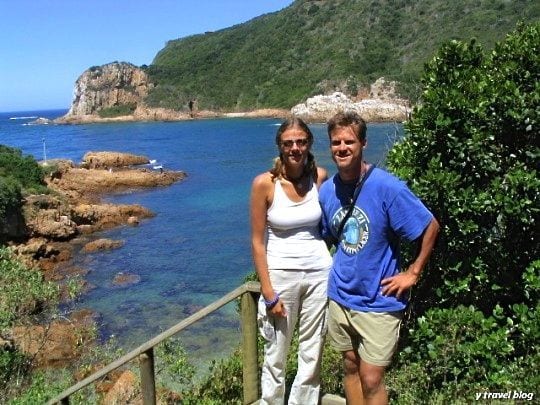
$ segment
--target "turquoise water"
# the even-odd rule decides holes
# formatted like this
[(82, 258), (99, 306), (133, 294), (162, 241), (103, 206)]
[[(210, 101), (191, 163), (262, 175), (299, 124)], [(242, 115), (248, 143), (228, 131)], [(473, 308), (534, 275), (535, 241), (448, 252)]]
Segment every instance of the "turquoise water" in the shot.
[[(114, 203), (141, 204), (156, 213), (156, 217), (142, 221), (139, 227), (122, 227), (91, 236), (124, 240), (125, 244), (120, 249), (89, 254), (76, 253), (73, 264), (89, 270), (86, 280), (95, 287), (62, 311), (89, 308), (99, 313), (99, 335), (105, 340), (113, 334), (124, 348), (130, 349), (171, 326), (240, 285), (246, 275), (253, 271), (250, 252), (248, 207), (251, 182), (254, 176), (270, 167), (276, 151), (273, 141), (280, 121), (272, 119), (220, 119), (165, 123), (124, 123), (81, 125), (27, 125), (32, 119), (8, 119), (14, 117), (35, 116), (53, 118), (62, 115), (66, 111), (0, 113), (0, 143), (19, 148), (41, 161), (45, 152), (47, 158), (68, 158), (79, 163), (86, 152), (111, 150), (144, 155), (169, 170), (182, 170), (188, 173), (187, 179), (172, 186), (108, 196), (106, 200)], [(178, 335), (188, 351), (204, 361), (230, 352), (239, 340), (239, 327), (235, 305), (229, 305), (221, 311)], [(368, 129), (368, 146), (365, 153), (367, 161), (382, 163), (386, 152), (402, 128), (399, 124), (369, 124)], [(335, 173), (328, 150), (328, 142), (324, 125), (309, 125), (315, 134), (314, 153), (319, 164)], [(125, 288), (114, 287), (111, 282), (117, 272), (129, 272), (141, 276), (141, 282)]]

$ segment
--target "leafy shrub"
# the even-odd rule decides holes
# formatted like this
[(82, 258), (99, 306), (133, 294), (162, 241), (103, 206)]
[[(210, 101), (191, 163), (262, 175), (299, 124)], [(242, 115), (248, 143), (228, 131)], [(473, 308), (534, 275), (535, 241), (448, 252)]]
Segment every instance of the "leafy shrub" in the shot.
[(539, 380), (535, 367), (540, 355), (540, 308), (539, 304), (540, 274), (538, 235), (540, 179), (537, 172), (539, 155), (540, 45), (540, 22), (527, 26), (521, 25), (486, 56), (474, 40), (467, 44), (455, 41), (446, 44), (426, 67), (423, 79), (422, 104), (414, 110), (412, 119), (406, 126), (407, 136), (389, 152), (387, 164), (399, 177), (407, 180), (414, 191), (427, 203), (442, 224), (442, 234), (429, 266), (413, 295), (410, 319), (404, 323), (405, 345), (388, 377), (391, 397), (398, 403), (460, 403), (473, 401), (475, 392), (510, 389), (536, 391)]
[(3, 222), (7, 220), (8, 213), (20, 210), (22, 196), (21, 191), (20, 183), (11, 177), (5, 178), (0, 176), (0, 231), (2, 228)]
[(4, 145), (0, 145), (0, 177), (11, 177), (18, 181), (23, 188), (29, 188), (43, 186), (43, 173), (40, 167), (32, 156), (23, 156), (21, 151), (18, 149), (10, 147)]
[(136, 103), (128, 103), (130, 104), (125, 104), (104, 108), (98, 111), (98, 115), (102, 118), (111, 118), (121, 116), (131, 115), (135, 110), (137, 106)]
[(527, 26), (521, 26), (487, 56), (483, 56), (482, 49), (473, 42), (465, 44), (454, 41), (444, 46), (436, 57), (428, 64), (423, 80), (424, 85), (423, 102), (414, 112), (412, 120), (406, 125), (408, 136), (390, 151), (387, 164), (398, 176), (408, 181), (413, 189), (431, 208), (441, 222), (442, 230), (440, 244), (431, 261), (437, 267), (427, 272), (416, 294), (416, 311), (421, 313), (423, 308), (435, 305), (450, 307), (460, 304), (474, 305), (488, 315), (497, 303), (506, 308), (525, 299), (520, 277), (532, 261), (539, 256), (538, 234), (540, 178), (536, 169), (540, 152), (538, 145), (540, 119), (538, 105), (540, 90), (540, 23)]
[[(2, 294), (0, 301), (0, 333), (4, 334), (16, 322), (22, 322), (39, 309), (46, 303), (52, 306), (57, 300), (58, 290), (53, 284), (44, 282), (42, 275), (39, 271), (30, 269), (14, 258), (10, 249), (0, 246), (0, 290)], [(8, 346), (1, 346), (0, 351), (0, 392), (6, 392), (8, 386), (12, 390), (26, 377), (31, 361), (15, 349)]]
[(10, 249), (5, 247), (0, 246), (0, 291), (2, 291), (2, 298), (0, 301), (0, 332), (11, 326), (15, 320), (21, 321), (24, 317), (34, 313), (37, 309), (41, 308), (43, 303), (48, 303), (55, 302), (58, 292), (57, 288), (52, 283), (43, 281), (43, 277), (40, 271), (33, 269), (29, 269), (14, 257)]

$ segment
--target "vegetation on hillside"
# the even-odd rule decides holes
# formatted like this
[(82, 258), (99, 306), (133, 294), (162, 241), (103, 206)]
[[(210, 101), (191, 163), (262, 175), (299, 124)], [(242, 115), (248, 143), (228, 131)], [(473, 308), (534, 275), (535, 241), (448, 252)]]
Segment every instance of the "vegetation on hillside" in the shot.
[(131, 115), (135, 111), (136, 107), (136, 103), (132, 103), (128, 104), (123, 104), (115, 106), (110, 107), (102, 108), (98, 111), (98, 115), (102, 118), (112, 118), (122, 116)]
[(18, 149), (0, 145), (0, 241), (2, 241), (10, 218), (21, 215), (22, 198), (24, 194), (46, 192), (46, 187), (43, 179), (44, 175), (43, 171), (32, 156), (23, 156), (21, 151)]
[(189, 100), (197, 99), (200, 108), (239, 110), (267, 107), (289, 108), (310, 96), (337, 89), (353, 94), (382, 76), (403, 83), (402, 92), (414, 99), (418, 94), (418, 82), (423, 66), (443, 42), (451, 39), (466, 40), (475, 37), (488, 48), (516, 26), (517, 20), (536, 21), (540, 18), (540, 4), (532, 0), (505, 1), (501, 0), (482, 1), (458, 0), (451, 2), (440, 0), (428, 0), (420, 2), (398, 1), (348, 0), (316, 1), (298, 0), (282, 11), (261, 16), (246, 23), (222, 30), (170, 41), (157, 55), (147, 70), (155, 86), (146, 101), (151, 105), (185, 110)]
[(0, 403), (6, 403), (8, 398), (21, 390), (30, 376), (30, 372), (32, 365), (32, 358), (23, 354), (5, 340), (13, 326), (23, 324), (29, 321), (33, 315), (39, 314), (47, 306), (54, 306), (57, 301), (58, 289), (53, 283), (44, 281), (42, 273), (38, 270), (28, 268), (15, 257), (9, 248), (0, 246), (0, 291), (2, 291), (0, 302), (0, 338), (4, 341), (0, 346)]

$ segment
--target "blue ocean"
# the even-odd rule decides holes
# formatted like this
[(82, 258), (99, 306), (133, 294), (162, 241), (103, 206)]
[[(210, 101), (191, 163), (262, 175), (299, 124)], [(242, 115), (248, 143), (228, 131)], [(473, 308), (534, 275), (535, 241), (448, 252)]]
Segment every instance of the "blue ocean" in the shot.
[[(126, 350), (130, 350), (160, 332), (170, 327), (240, 285), (253, 268), (250, 251), (249, 194), (253, 177), (270, 168), (276, 153), (274, 141), (276, 131), (281, 121), (273, 119), (213, 119), (176, 122), (151, 122), (72, 125), (32, 125), (36, 117), (55, 118), (66, 114), (65, 110), (24, 112), (0, 113), (0, 144), (16, 147), (39, 160), (65, 158), (79, 163), (87, 151), (117, 151), (147, 156), (166, 170), (181, 170), (187, 173), (186, 179), (171, 186), (105, 196), (105, 200), (112, 203), (140, 204), (152, 210), (157, 216), (141, 222), (138, 227), (122, 227), (92, 235), (93, 239), (102, 238), (120, 239), (125, 242), (121, 248), (109, 251), (86, 254), (76, 250), (72, 265), (89, 271), (85, 277), (92, 288), (75, 301), (60, 308), (65, 312), (86, 308), (97, 312), (99, 334), (103, 341), (113, 337)], [(217, 313), (177, 335), (193, 360), (204, 362), (221, 357), (232, 351), (240, 340), (239, 323), (235, 304), (230, 304)], [(384, 166), (384, 155), (403, 131), (401, 124), (369, 124), (368, 129), (368, 144), (365, 154), (367, 161)], [(336, 171), (330, 158), (325, 125), (320, 124), (309, 125), (315, 135), (314, 152), (317, 162), (332, 174)], [(124, 288), (115, 287), (111, 282), (119, 271), (139, 275), (141, 282)]]

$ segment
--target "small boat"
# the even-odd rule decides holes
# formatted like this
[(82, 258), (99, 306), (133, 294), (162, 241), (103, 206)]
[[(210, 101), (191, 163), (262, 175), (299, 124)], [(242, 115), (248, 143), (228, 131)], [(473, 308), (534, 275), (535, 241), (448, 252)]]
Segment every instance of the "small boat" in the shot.
[(153, 160), (149, 160), (149, 164), (153, 164), (152, 165), (156, 163), (158, 161), (155, 159), (151, 159)]
[(154, 168), (152, 169), (159, 170), (163, 169), (163, 166), (161, 165), (157, 165), (152, 167)]

